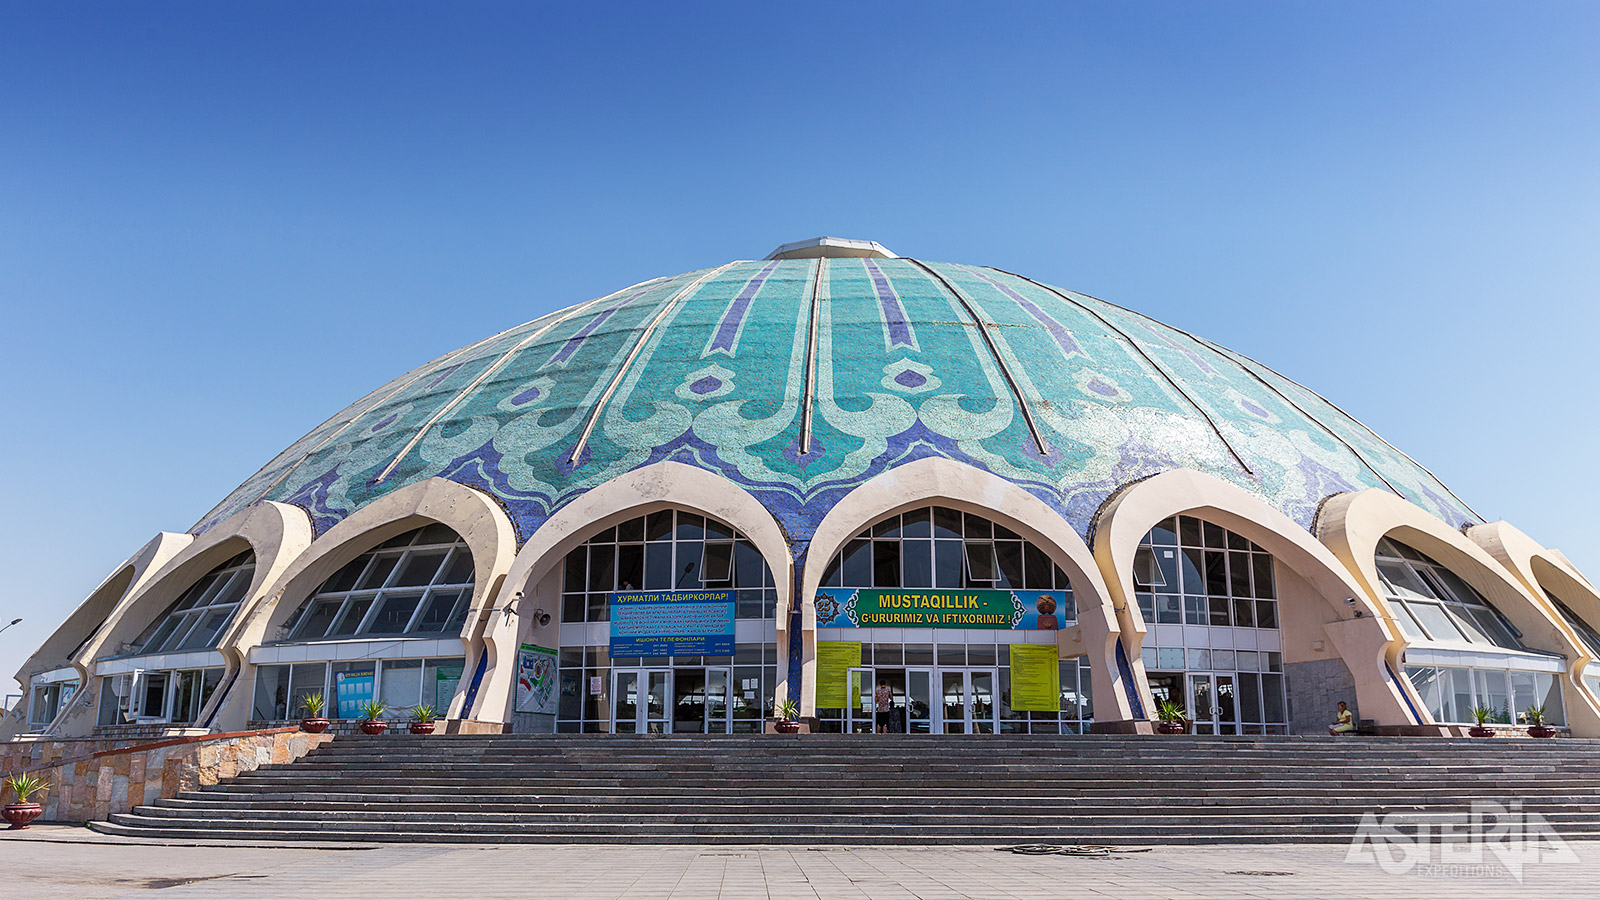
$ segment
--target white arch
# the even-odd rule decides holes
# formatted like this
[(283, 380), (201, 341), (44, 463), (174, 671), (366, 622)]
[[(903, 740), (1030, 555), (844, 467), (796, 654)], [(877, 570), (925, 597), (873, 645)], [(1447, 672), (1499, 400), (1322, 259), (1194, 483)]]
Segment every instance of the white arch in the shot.
[[(448, 526), (467, 543), (474, 561), (474, 586), (470, 609), (480, 611), (490, 608), (515, 551), (515, 532), (505, 511), (486, 494), (443, 478), (430, 478), (389, 493), (365, 505), (317, 537), (280, 572), (245, 615), (241, 615), (230, 632), (230, 643), (246, 661), (250, 649), (263, 643), (314, 591), (349, 561), (393, 537), (436, 522)], [(219, 729), (242, 729), (248, 721), (254, 667), (245, 662), (236, 689), (230, 692), (217, 719)], [(476, 616), (470, 616), (461, 636), (467, 640), (476, 626)], [(467, 685), (465, 677), (451, 709), (458, 708)]]
[[(1473, 540), (1421, 508), (1385, 490), (1371, 489), (1336, 495), (1325, 501), (1318, 519), (1318, 537), (1337, 555), (1370, 598), (1391, 616), (1377, 575), (1375, 555), (1378, 542), (1388, 535), (1423, 552), (1470, 584), (1514, 624), (1529, 647), (1576, 659), (1582, 654), (1565, 628), (1553, 620), (1547, 604), (1533, 594), (1517, 577)], [(1567, 703), (1569, 726), (1577, 736), (1600, 736), (1600, 718), (1590, 703)], [(1389, 661), (1398, 672), (1406, 642), (1397, 631), (1389, 652)]]
[(1583, 679), (1594, 668), (1600, 668), (1600, 660), (1566, 622), (1565, 617), (1548, 602), (1543, 592), (1548, 591), (1592, 626), (1600, 627), (1600, 591), (1559, 551), (1546, 548), (1511, 524), (1501, 521), (1471, 527), (1466, 535), (1516, 577), (1540, 604), (1551, 624), (1565, 631), (1568, 642), (1579, 654), (1571, 659), (1565, 678), (1563, 695), (1569, 712), (1575, 703), (1590, 707), (1595, 718), (1600, 721), (1600, 701), (1584, 686)]
[[(1385, 725), (1412, 725), (1400, 686), (1384, 665), (1385, 651), (1395, 635), (1382, 623), (1382, 614), (1339, 559), (1302, 527), (1262, 499), (1229, 482), (1196, 470), (1177, 469), (1134, 483), (1113, 496), (1101, 510), (1094, 535), (1094, 553), (1113, 595), (1116, 611), (1130, 640), (1129, 654), (1138, 660), (1146, 630), (1134, 599), (1133, 557), (1144, 536), (1160, 521), (1178, 514), (1192, 515), (1235, 532), (1259, 544), (1303, 582), (1308, 591), (1297, 596), (1284, 597), (1286, 584), (1280, 584), (1280, 615), (1286, 640), (1295, 632), (1307, 638), (1302, 646), (1285, 645), (1285, 660), (1343, 657), (1355, 681), (1358, 707), (1365, 716)], [(1325, 634), (1334, 651), (1316, 650), (1313, 641), (1315, 633)], [(1141, 690), (1149, 691), (1141, 660), (1137, 663)]]
[(506, 583), (512, 586), (501, 609), (514, 608), (518, 617), (488, 615), (481, 633), (489, 662), (475, 710), (482, 721), (508, 721), (515, 698), (516, 650), (521, 639), (552, 647), (559, 646), (559, 599), (534, 597), (551, 615), (551, 623), (542, 627), (522, 616), (524, 603), (511, 604), (536, 590), (546, 574), (562, 563), (567, 554), (597, 532), (657, 510), (681, 509), (703, 514), (729, 524), (752, 542), (773, 573), (777, 594), (778, 651), (781, 659), (787, 652), (786, 630), (793, 587), (793, 561), (786, 536), (763, 504), (737, 484), (706, 470), (670, 460), (635, 469), (590, 489), (550, 516), (523, 545), (507, 573)]
[(215, 707), (222, 702), (239, 671), (242, 655), (231, 639), (244, 613), (263, 595), (277, 573), (282, 572), (310, 543), (312, 532), (309, 517), (299, 508), (275, 502), (259, 503), (237, 513), (193, 539), (161, 568), (140, 591), (130, 593), (85, 655), (90, 664), (121, 643), (135, 638), (186, 590), (215, 567), (247, 549), (253, 553), (255, 565), (250, 585), (231, 626), (218, 639), (217, 650), (223, 655), (225, 670), (222, 684), (200, 712), (197, 723), (206, 721)]
[(814, 715), (816, 652), (815, 596), (830, 560), (857, 534), (889, 515), (933, 503), (972, 512), (1008, 527), (1045, 552), (1069, 576), (1078, 608), (1078, 626), (1062, 630), (1058, 638), (1064, 657), (1088, 653), (1091, 660), (1091, 687), (1096, 707), (1096, 725), (1107, 729), (1132, 728), (1133, 712), (1114, 657), (1118, 631), (1104, 582), (1084, 541), (1062, 517), (1038, 498), (995, 474), (949, 459), (927, 457), (881, 473), (848, 493), (826, 514), (813, 535), (807, 551), (800, 598), (802, 631), (802, 714)]
[(77, 670), (80, 689), (69, 704), (59, 710), (48, 731), (51, 735), (66, 737), (85, 736), (94, 728), (93, 658), (101, 643), (95, 640), (132, 592), (142, 589), (175, 556), (193, 540), (193, 535), (165, 532), (160, 532), (130, 557), (117, 565), (112, 571), (20, 667), (15, 677), (22, 687), (23, 701), (9, 714), (0, 719), (0, 742), (27, 730), (27, 707), (32, 702), (31, 679), (38, 673), (69, 666)]

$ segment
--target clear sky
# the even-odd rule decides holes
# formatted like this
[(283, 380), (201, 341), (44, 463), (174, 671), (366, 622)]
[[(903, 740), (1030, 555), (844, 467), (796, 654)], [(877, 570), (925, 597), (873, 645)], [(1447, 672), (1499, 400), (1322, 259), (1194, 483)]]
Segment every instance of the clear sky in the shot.
[(183, 531), (259, 466), (325, 417), (399, 372), (502, 328), (650, 277), (765, 254), (779, 243), (824, 234), (873, 239), (906, 256), (995, 265), (1130, 306), (1260, 359), (1330, 397), (1422, 462), (1486, 517), (1506, 519), (1600, 577), (1595, 471), (1600, 220), (1600, 5), (1592, 3), (1168, 3), (545, 4), (364, 2), (0, 4), (0, 290), (4, 335), (0, 621), (26, 620), (0, 637), (0, 672), (8, 679), (30, 650), (119, 562), (160, 530)]

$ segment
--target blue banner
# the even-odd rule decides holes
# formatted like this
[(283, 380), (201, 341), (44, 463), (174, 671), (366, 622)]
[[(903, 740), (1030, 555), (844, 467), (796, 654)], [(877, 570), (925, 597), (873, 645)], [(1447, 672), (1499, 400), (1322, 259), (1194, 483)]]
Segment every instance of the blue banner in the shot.
[(610, 652), (611, 657), (731, 655), (734, 649), (735, 592), (728, 591), (667, 591), (614, 593), (610, 595)]
[(370, 670), (354, 672), (334, 672), (335, 686), (335, 693), (337, 700), (337, 717), (341, 719), (354, 719), (363, 717), (359, 705), (374, 698), (374, 673)]

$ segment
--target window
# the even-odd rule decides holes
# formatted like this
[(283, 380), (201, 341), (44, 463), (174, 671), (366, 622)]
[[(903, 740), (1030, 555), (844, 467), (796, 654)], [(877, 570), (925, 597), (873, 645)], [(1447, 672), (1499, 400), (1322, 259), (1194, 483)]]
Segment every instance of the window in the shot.
[(1147, 534), (1134, 556), (1135, 597), (1147, 624), (1176, 624), (1275, 629), (1279, 626), (1273, 560), (1269, 552), (1242, 536), (1189, 515), (1166, 519)]
[(189, 587), (162, 615), (157, 617), (132, 643), (132, 655), (145, 655), (166, 652), (214, 648), (247, 592), (254, 576), (254, 552), (246, 551), (221, 564)]
[(30, 726), (40, 728), (48, 726), (65, 706), (70, 702), (76, 691), (77, 681), (35, 684), (28, 708), (28, 722)]
[(1550, 592), (1546, 591), (1546, 596), (1551, 602), (1584, 644), (1587, 651), (1592, 657), (1600, 658), (1600, 632)]
[(295, 720), (304, 717), (303, 699), (312, 694), (321, 694), (327, 701), (326, 716), (330, 718), (360, 718), (357, 703), (374, 698), (390, 705), (385, 718), (406, 719), (418, 704), (432, 705), (439, 716), (445, 716), (456, 693), (466, 663), (464, 658), (365, 660), (331, 664), (322, 662), (257, 666), (251, 713), (252, 722), (278, 722)]
[(1528, 725), (1527, 709), (1534, 706), (1542, 706), (1546, 724), (1564, 724), (1561, 690), (1558, 676), (1552, 673), (1496, 669), (1430, 666), (1406, 666), (1406, 674), (1435, 722), (1464, 724), (1475, 722), (1474, 709), (1487, 707), (1491, 712), (1489, 723)]
[(473, 588), (473, 558), (464, 541), (446, 526), (437, 524), (403, 534), (356, 558), (335, 573), (306, 601), (284, 627), (291, 641), (311, 641), (371, 636), (458, 635), (466, 621)]
[(774, 579), (761, 554), (749, 540), (724, 523), (685, 511), (664, 510), (606, 529), (569, 553), (565, 559), (562, 580), (561, 622), (609, 621), (609, 595), (618, 591), (645, 590), (734, 590), (736, 618), (773, 618), (777, 594)]
[(1069, 578), (1042, 549), (1022, 539), (1020, 535), (979, 515), (942, 507), (927, 507), (888, 517), (860, 533), (831, 561), (822, 579), (822, 587), (855, 588), (980, 588), (1066, 591), (1066, 605), (1057, 613), (1067, 622), (1077, 621)]
[(102, 698), (99, 725), (115, 725), (136, 722), (146, 724), (190, 724), (198, 722), (200, 714), (220, 683), (224, 670), (219, 667), (202, 669), (141, 671), (102, 678)]
[(1515, 630), (1487, 600), (1461, 578), (1417, 550), (1387, 537), (1377, 547), (1376, 568), (1387, 599), (1402, 632), (1411, 640), (1489, 645), (1512, 649), (1524, 649)]

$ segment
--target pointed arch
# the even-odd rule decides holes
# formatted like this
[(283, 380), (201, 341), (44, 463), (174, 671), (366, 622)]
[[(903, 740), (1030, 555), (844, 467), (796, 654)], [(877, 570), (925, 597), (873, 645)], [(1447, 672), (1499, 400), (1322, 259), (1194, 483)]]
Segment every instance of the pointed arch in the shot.
[[(1378, 488), (1331, 496), (1324, 503), (1317, 522), (1318, 538), (1344, 563), (1364, 592), (1388, 617), (1392, 617), (1376, 569), (1377, 544), (1389, 536), (1425, 554), (1471, 585), (1519, 630), (1527, 647), (1576, 660), (1582, 653), (1570, 633), (1553, 619), (1547, 601), (1542, 601), (1513, 572), (1467, 535), (1405, 499)], [(1600, 736), (1600, 719), (1592, 703), (1568, 703), (1569, 723), (1575, 736)], [(1396, 638), (1388, 652), (1389, 663), (1399, 672), (1406, 643), (1395, 627)]]
[(1118, 627), (1102, 577), (1086, 544), (1066, 520), (1037, 497), (993, 473), (949, 459), (931, 457), (913, 461), (876, 476), (845, 495), (821, 520), (808, 545), (800, 591), (802, 712), (810, 716), (815, 709), (816, 647), (815, 597), (829, 562), (858, 533), (890, 515), (930, 503), (969, 511), (1006, 526), (1045, 552), (1069, 576), (1078, 608), (1078, 625), (1060, 632), (1057, 643), (1064, 655), (1090, 655), (1091, 685), (1097, 708), (1096, 726), (1129, 730), (1139, 715), (1117, 661)]
[[(323, 533), (282, 569), (230, 631), (229, 642), (243, 663), (236, 689), (230, 692), (216, 718), (217, 726), (225, 730), (243, 728), (248, 719), (253, 667), (246, 658), (249, 649), (263, 644), (313, 592), (346, 563), (391, 538), (434, 523), (449, 527), (466, 542), (473, 555), (474, 585), (469, 616), (461, 637), (468, 640), (480, 615), (491, 606), (515, 551), (515, 531), (505, 511), (485, 493), (441, 478), (431, 478), (406, 486), (367, 504)], [(452, 712), (461, 705), (463, 685), (452, 705)]]
[[(1409, 713), (1405, 689), (1383, 663), (1396, 635), (1386, 625), (1380, 608), (1333, 553), (1294, 521), (1262, 499), (1229, 482), (1195, 470), (1177, 469), (1131, 484), (1113, 496), (1100, 511), (1094, 535), (1094, 556), (1110, 589), (1117, 615), (1130, 639), (1129, 656), (1138, 659), (1146, 631), (1134, 597), (1133, 558), (1142, 539), (1154, 526), (1173, 515), (1193, 515), (1247, 538), (1264, 548), (1295, 577), (1278, 585), (1284, 636), (1295, 631), (1298, 641), (1284, 646), (1285, 661), (1342, 658), (1354, 679), (1358, 708), (1381, 725), (1406, 726), (1417, 724)], [(1148, 690), (1142, 662), (1135, 663), (1141, 689)]]
[[(758, 499), (735, 483), (705, 470), (673, 461), (664, 461), (639, 468), (594, 487), (551, 515), (526, 541), (508, 570), (504, 595), (499, 611), (514, 611), (517, 615), (485, 616), (480, 634), (489, 662), (474, 711), (480, 720), (496, 722), (509, 721), (514, 695), (517, 644), (526, 639), (550, 647), (559, 646), (559, 606), (551, 599), (534, 594), (543, 579), (561, 564), (569, 552), (600, 531), (651, 512), (668, 509), (687, 510), (725, 522), (751, 541), (771, 569), (777, 590), (777, 643), (780, 659), (785, 653), (794, 568), (787, 538), (772, 515)], [(543, 627), (522, 615), (524, 598), (553, 612), (551, 622)]]

